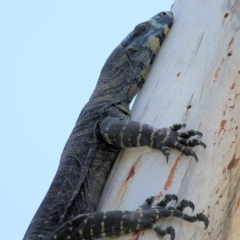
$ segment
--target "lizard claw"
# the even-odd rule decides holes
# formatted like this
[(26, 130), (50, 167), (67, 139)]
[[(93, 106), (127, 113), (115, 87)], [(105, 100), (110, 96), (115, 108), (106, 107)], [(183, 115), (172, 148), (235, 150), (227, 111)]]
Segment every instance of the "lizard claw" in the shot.
[(168, 164), (168, 158), (170, 154), (170, 148), (165, 146), (163, 146), (161, 150), (166, 157), (166, 161)]
[(195, 158), (196, 162), (198, 162), (198, 158), (194, 151), (193, 150), (191, 155)]
[(199, 213), (196, 215), (199, 221), (203, 221), (205, 226), (205, 230), (208, 226), (209, 224), (209, 221), (207, 217), (202, 213)]
[(176, 209), (182, 211), (187, 207), (190, 207), (192, 210), (193, 212), (195, 208), (194, 203), (188, 200), (183, 199), (179, 204)]

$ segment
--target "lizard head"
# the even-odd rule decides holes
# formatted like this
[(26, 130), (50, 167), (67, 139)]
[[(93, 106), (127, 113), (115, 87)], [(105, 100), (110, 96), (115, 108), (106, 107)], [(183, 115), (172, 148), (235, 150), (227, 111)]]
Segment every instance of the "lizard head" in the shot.
[(125, 53), (129, 60), (131, 65), (134, 72), (134, 82), (129, 90), (128, 95), (128, 100), (131, 101), (138, 91), (142, 86), (150, 70), (152, 64), (161, 46), (173, 23), (173, 13), (169, 11), (170, 12), (161, 12), (153, 17), (148, 21), (138, 24), (134, 29), (121, 43), (121, 45), (126, 51)]
[(153, 17), (148, 21), (138, 24), (134, 29), (114, 50), (108, 58), (103, 67), (96, 87), (89, 101), (94, 107), (96, 102), (103, 104), (115, 103), (119, 105), (119, 104), (128, 108), (130, 103), (139, 90), (142, 86), (145, 80), (157, 53), (172, 25), (173, 21), (173, 16), (172, 12), (161, 12)]

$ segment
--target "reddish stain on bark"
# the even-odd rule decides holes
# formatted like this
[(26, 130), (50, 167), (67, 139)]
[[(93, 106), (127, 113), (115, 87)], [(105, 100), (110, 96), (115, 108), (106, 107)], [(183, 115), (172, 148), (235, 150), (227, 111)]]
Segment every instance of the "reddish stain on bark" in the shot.
[(215, 79), (218, 78), (219, 74), (219, 73), (221, 69), (219, 66), (216, 71), (214, 77), (215, 75)]
[(236, 211), (240, 206), (240, 198), (238, 198), (237, 206), (236, 207)]
[(240, 94), (240, 93), (239, 93), (235, 95), (235, 100)]
[(134, 165), (133, 165), (130, 170), (127, 177), (126, 181), (130, 180), (129, 179), (134, 177), (135, 173), (135, 169)]
[(235, 88), (236, 84), (237, 83), (233, 83), (231, 87), (231, 91), (232, 90)]
[(236, 154), (234, 154), (234, 155), (228, 166), (228, 170), (232, 170), (231, 169), (236, 167), (238, 164), (240, 159), (238, 158), (236, 158)]
[(234, 38), (233, 36), (229, 43), (228, 48), (229, 50), (234, 40)]
[(161, 191), (157, 196), (156, 194), (155, 200), (160, 200), (162, 198), (163, 194)]
[(225, 126), (227, 122), (226, 120), (222, 120), (220, 124), (220, 129), (218, 133), (218, 134), (223, 130), (224, 131), (225, 130)]
[(238, 74), (240, 74), (240, 70), (238, 70)]
[(219, 189), (220, 188), (218, 188), (215, 193), (216, 195), (218, 193)]
[(139, 237), (142, 235), (144, 235), (144, 232), (135, 232), (132, 237), (131, 240), (139, 240)]
[(224, 16), (224, 18), (227, 18), (229, 14), (227, 13), (225, 13)]
[(225, 174), (227, 170), (225, 166), (222, 172), (222, 174)]
[(171, 187), (175, 173), (177, 169), (177, 166), (180, 160), (183, 155), (183, 153), (180, 154), (180, 155), (176, 160), (171, 170), (167, 180), (164, 186), (164, 190), (167, 190)]

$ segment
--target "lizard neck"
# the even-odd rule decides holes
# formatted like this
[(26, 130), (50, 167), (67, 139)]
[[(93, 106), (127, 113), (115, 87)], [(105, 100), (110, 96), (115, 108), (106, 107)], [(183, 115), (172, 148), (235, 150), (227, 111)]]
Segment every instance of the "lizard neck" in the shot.
[(101, 72), (95, 89), (87, 105), (91, 105), (96, 107), (96, 105), (100, 106), (104, 106), (116, 104), (123, 104), (128, 110), (130, 102), (137, 93), (139, 89), (136, 84), (135, 92), (131, 90), (131, 96), (129, 96), (129, 93), (136, 81), (135, 76), (134, 69), (125, 52), (126, 50), (120, 44), (112, 53), (107, 60)]

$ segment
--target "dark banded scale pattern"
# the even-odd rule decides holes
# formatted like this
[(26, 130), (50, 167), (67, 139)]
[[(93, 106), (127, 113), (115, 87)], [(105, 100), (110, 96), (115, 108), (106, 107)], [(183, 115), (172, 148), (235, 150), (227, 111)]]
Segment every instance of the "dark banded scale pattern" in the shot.
[(166, 207), (171, 200), (178, 200), (177, 196), (172, 194), (167, 194), (161, 202), (153, 205), (154, 196), (149, 198), (135, 211), (120, 211), (98, 212), (79, 216), (70, 221), (66, 222), (61, 228), (54, 233), (50, 240), (65, 240), (69, 239), (76, 240), (89, 240), (102, 237), (114, 237), (147, 229), (152, 229), (160, 236), (171, 235), (171, 240), (175, 238), (175, 230), (170, 226), (165, 229), (161, 229), (156, 223), (156, 221), (162, 218), (173, 216), (177, 217), (189, 222), (202, 221), (207, 229), (209, 222), (206, 216), (201, 213), (191, 216), (183, 213), (183, 210), (187, 207), (194, 209), (192, 201), (182, 200), (176, 208), (172, 207)]
[[(144, 83), (157, 53), (173, 23), (173, 14), (169, 12), (161, 12), (149, 20), (138, 25), (134, 29), (116, 48), (109, 57), (103, 67), (94, 92), (81, 112), (74, 128), (64, 148), (56, 174), (48, 191), (27, 230), (23, 240), (48, 240), (57, 229), (65, 226), (66, 222), (73, 221), (80, 225), (91, 218), (99, 228), (104, 216), (120, 214), (117, 219), (121, 219), (121, 212), (109, 213), (105, 215), (101, 213), (94, 213), (103, 187), (111, 167), (121, 148), (128, 147), (149, 146), (161, 150), (168, 158), (170, 146), (176, 148), (185, 154), (197, 158), (191, 147), (198, 145), (206, 146), (199, 140), (189, 138), (196, 135), (201, 136), (200, 132), (192, 130), (182, 133), (177, 132), (185, 124), (176, 124), (169, 128), (157, 129), (145, 124), (135, 122), (130, 120), (129, 104)], [(74, 234), (70, 236), (62, 230), (55, 234), (59, 239), (67, 239), (66, 236), (74, 238)], [(112, 222), (109, 226), (103, 222), (103, 227), (96, 231), (102, 231), (101, 229), (114, 228), (121, 224)], [(87, 226), (81, 231), (91, 231)], [(90, 213), (90, 215), (80, 215)], [(136, 212), (133, 218), (137, 216)]]

